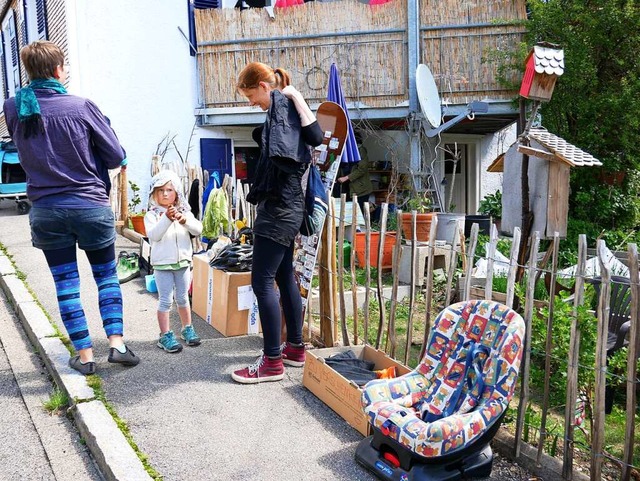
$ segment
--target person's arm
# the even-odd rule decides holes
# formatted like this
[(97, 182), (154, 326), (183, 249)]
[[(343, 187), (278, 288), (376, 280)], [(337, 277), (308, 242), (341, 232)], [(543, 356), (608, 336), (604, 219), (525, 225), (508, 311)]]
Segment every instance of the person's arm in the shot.
[(176, 218), (180, 224), (184, 226), (191, 235), (195, 236), (199, 236), (202, 232), (203, 226), (201, 222), (197, 219), (195, 217), (192, 212), (189, 211), (185, 212), (181, 212)]
[(94, 147), (109, 169), (113, 169), (121, 166), (122, 161), (126, 158), (126, 153), (120, 143), (115, 133), (109, 124), (106, 118), (95, 104), (87, 98), (86, 103), (86, 111), (85, 120), (88, 122)]
[(302, 94), (298, 91), (293, 86), (289, 85), (282, 90), (282, 93), (288, 98), (292, 100), (300, 117), (301, 121), (301, 126), (305, 127), (310, 125), (317, 120), (315, 116), (307, 104)]
[(347, 175), (349, 181), (353, 181), (358, 179), (368, 174), (368, 173), (366, 165), (362, 165), (363, 161), (361, 160), (351, 171), (348, 176)]
[(159, 242), (165, 234), (173, 221), (169, 219), (166, 214), (158, 214), (150, 211), (145, 214), (144, 223), (147, 236), (152, 242)]

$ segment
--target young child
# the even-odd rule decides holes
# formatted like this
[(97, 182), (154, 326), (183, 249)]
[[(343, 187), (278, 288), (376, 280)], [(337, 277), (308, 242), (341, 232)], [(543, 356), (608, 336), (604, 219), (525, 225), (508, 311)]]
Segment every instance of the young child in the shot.
[(175, 297), (182, 328), (180, 337), (190, 346), (198, 346), (201, 342), (192, 325), (191, 312), (188, 295), (191, 278), (192, 247), (190, 235), (199, 236), (202, 231), (202, 223), (193, 216), (183, 193), (179, 177), (173, 171), (163, 170), (153, 177), (149, 201), (149, 207), (144, 219), (145, 229), (151, 245), (151, 263), (153, 267), (159, 296), (159, 304), (157, 314), (160, 331), (160, 336), (157, 346), (170, 353), (179, 353), (183, 347), (177, 340), (169, 325), (169, 316), (175, 287)]

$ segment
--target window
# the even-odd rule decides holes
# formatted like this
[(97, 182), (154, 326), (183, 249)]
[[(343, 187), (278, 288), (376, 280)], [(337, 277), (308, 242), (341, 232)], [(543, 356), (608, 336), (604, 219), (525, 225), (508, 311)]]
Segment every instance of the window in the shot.
[(21, 82), (18, 49), (18, 40), (16, 28), (16, 22), (13, 10), (10, 10), (2, 22), (2, 45), (4, 64), (3, 62), (5, 86), (6, 86), (5, 97), (9, 97), (14, 96), (16, 91), (21, 87)]
[(47, 27), (46, 5), (45, 0), (22, 0), (25, 13), (25, 20), (26, 44), (37, 40), (46, 40), (48, 36)]

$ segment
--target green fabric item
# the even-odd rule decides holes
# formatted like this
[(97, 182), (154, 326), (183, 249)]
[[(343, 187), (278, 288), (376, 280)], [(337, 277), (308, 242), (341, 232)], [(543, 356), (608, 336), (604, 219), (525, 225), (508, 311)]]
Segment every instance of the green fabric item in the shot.
[(40, 116), (40, 106), (34, 91), (34, 89), (46, 89), (53, 90), (60, 94), (66, 94), (67, 92), (65, 88), (58, 80), (51, 78), (47, 79), (35, 79), (30, 82), (29, 85), (17, 91), (15, 98), (16, 100), (16, 107), (19, 121), (23, 122), (34, 116)]
[(203, 225), (202, 236), (211, 239), (215, 239), (229, 226), (227, 197), (222, 189), (214, 189), (211, 192), (206, 205), (202, 222)]
[(189, 267), (190, 263), (188, 260), (183, 260), (179, 262), (172, 264), (160, 265), (154, 266), (154, 270), (178, 270), (187, 267)]

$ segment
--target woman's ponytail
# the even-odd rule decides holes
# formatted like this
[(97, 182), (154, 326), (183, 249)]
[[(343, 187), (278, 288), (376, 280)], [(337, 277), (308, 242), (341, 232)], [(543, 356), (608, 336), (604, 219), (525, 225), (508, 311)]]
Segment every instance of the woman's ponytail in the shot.
[(274, 69), (274, 74), (276, 78), (276, 88), (282, 89), (290, 85), (291, 81), (289, 73), (286, 70), (279, 68)]

